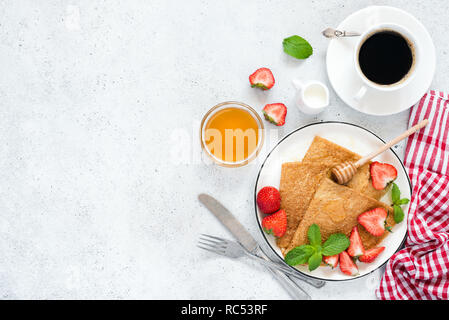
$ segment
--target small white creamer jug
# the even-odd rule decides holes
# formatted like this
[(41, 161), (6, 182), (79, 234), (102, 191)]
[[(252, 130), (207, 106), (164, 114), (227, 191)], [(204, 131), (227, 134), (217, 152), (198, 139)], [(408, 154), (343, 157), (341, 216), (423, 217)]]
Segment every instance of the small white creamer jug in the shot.
[(329, 91), (326, 85), (319, 81), (314, 80), (302, 81), (298, 79), (293, 79), (292, 81), (294, 86), (297, 90), (295, 101), (296, 105), (303, 113), (310, 114), (317, 114), (323, 111), (329, 104)]

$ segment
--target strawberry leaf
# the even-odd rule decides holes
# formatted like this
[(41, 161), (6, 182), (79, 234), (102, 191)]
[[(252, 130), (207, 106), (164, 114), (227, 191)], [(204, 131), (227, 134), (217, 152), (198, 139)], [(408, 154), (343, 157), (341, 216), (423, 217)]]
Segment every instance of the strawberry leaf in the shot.
[(252, 84), (251, 87), (262, 88), (264, 90), (268, 89), (267, 88), (264, 84), (260, 83), (255, 83), (257, 84)]
[(271, 123), (276, 124), (278, 123), (270, 116), (264, 111), (263, 110), (264, 118)]

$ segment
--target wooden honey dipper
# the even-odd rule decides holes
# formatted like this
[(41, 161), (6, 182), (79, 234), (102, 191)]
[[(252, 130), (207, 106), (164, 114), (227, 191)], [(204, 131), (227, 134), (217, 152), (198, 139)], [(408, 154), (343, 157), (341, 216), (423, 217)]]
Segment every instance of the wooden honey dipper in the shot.
[(420, 122), (389, 142), (387, 143), (377, 150), (371, 153), (360, 159), (354, 163), (349, 161), (341, 164), (335, 167), (331, 171), (332, 175), (335, 181), (340, 184), (344, 184), (351, 180), (358, 168), (362, 166), (376, 156), (380, 154), (395, 145), (402, 140), (406, 138), (410, 135), (424, 127), (428, 124), (428, 118)]

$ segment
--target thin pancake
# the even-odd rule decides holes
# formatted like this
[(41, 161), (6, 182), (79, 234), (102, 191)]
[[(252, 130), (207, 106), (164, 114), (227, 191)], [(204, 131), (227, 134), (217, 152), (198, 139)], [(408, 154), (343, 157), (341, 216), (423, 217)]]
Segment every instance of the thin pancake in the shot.
[[(357, 161), (361, 156), (326, 139), (316, 136), (309, 148), (302, 162), (296, 162), (284, 163), (282, 167), (280, 184), (281, 202), (281, 209), (285, 209), (287, 216), (287, 230), (284, 236), (276, 240), (277, 244), (280, 249), (284, 253), (297, 229), (322, 178), (326, 176), (330, 178), (330, 169), (340, 163), (347, 161)], [(359, 169), (353, 178), (348, 184), (348, 186), (378, 200), (385, 194), (385, 190), (378, 191), (373, 188), (371, 183), (368, 163)]]
[(326, 167), (322, 165), (310, 163), (306, 164), (299, 162), (288, 162), (282, 164), (281, 178), (279, 191), (281, 195), (281, 209), (285, 210), (287, 217), (287, 230), (283, 237), (277, 238), (277, 244), (281, 251), (285, 250), (288, 246), (311, 200), (320, 181), (326, 173)]
[[(361, 158), (361, 156), (341, 146), (319, 136), (315, 136), (313, 141), (302, 161), (304, 163), (311, 163), (323, 165), (330, 169), (337, 165), (347, 161), (355, 162)], [(378, 200), (385, 194), (387, 190), (376, 190), (372, 185), (370, 178), (370, 163), (368, 163), (359, 168), (353, 178), (348, 182), (347, 186), (361, 192), (366, 195)]]
[(378, 245), (388, 233), (386, 230), (382, 236), (378, 237), (373, 236), (366, 231), (363, 226), (358, 225), (357, 218), (360, 214), (369, 210), (379, 207), (385, 208), (389, 213), (387, 219), (387, 225), (392, 226), (395, 224), (393, 217), (393, 209), (384, 203), (363, 194), (351, 188), (337, 184), (328, 178), (324, 178), (321, 182), (310, 203), (297, 229), (287, 250), (288, 251), (297, 246), (307, 243), (307, 231), (310, 226), (315, 223), (320, 227), (323, 243), (332, 233), (343, 233), (349, 236), (353, 227), (357, 225), (365, 249), (370, 249)]

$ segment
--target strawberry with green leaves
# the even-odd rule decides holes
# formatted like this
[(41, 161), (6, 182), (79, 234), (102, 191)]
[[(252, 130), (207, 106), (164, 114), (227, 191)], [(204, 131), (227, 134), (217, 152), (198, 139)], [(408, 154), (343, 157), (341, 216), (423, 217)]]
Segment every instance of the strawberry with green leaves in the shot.
[(390, 230), (386, 226), (386, 219), (388, 214), (386, 210), (382, 207), (378, 207), (363, 213), (358, 216), (358, 222), (372, 235), (378, 237), (383, 235), (385, 230)]
[(337, 267), (339, 262), (339, 254), (335, 254), (337, 255), (328, 256), (324, 256), (323, 261), (325, 264), (329, 266), (333, 269)]
[(277, 237), (282, 237), (285, 233), (287, 229), (287, 216), (285, 211), (284, 210), (280, 210), (262, 219), (262, 226), (264, 230), (267, 234), (272, 234)]
[(388, 184), (395, 180), (397, 177), (397, 171), (395, 167), (389, 164), (385, 163), (381, 163), (376, 161), (370, 164), (370, 173), (373, 187), (377, 190), (382, 190), (386, 188)]
[(280, 103), (276, 103), (272, 104), (267, 104), (263, 109), (263, 113), (266, 120), (276, 125), (277, 126), (281, 126), (285, 124), (285, 120), (287, 113), (287, 108), (284, 104)]
[(365, 254), (359, 257), (359, 261), (366, 263), (370, 263), (374, 261), (380, 254), (380, 253), (384, 251), (385, 247), (377, 247), (365, 251)]
[(249, 76), (249, 81), (251, 85), (251, 87), (254, 87), (259, 88), (263, 90), (267, 90), (271, 89), (274, 85), (275, 84), (275, 80), (273, 75), (270, 69), (266, 68), (259, 68), (253, 73)]

